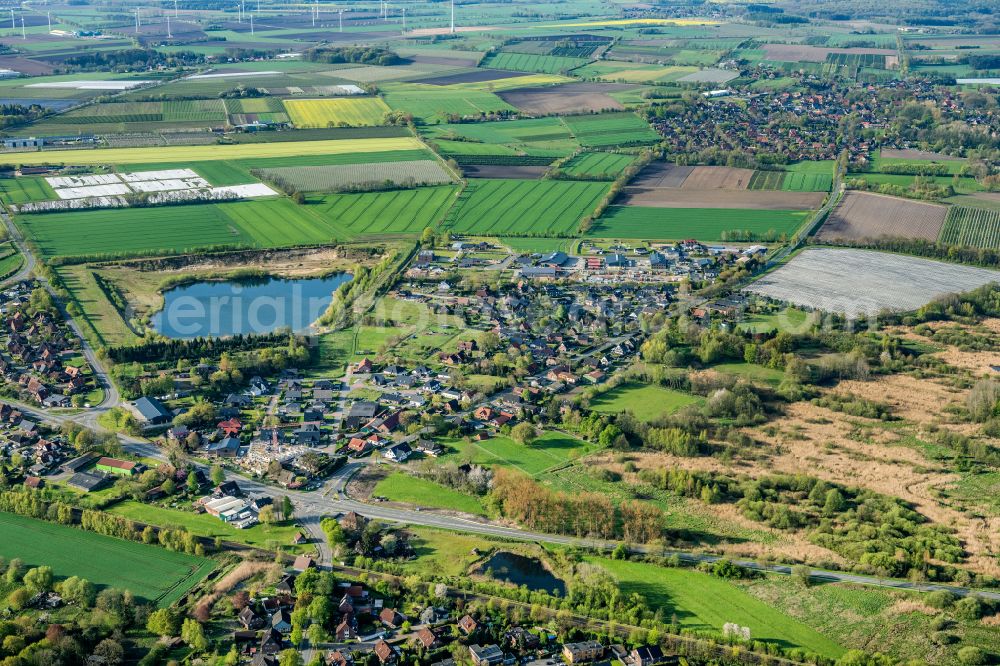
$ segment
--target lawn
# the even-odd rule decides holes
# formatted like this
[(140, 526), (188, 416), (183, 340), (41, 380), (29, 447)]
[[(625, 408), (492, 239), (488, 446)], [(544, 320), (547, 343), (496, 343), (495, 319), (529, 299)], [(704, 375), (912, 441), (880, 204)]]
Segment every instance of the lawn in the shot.
[(748, 231), (758, 237), (768, 235), (790, 235), (805, 222), (812, 213), (808, 211), (780, 211), (737, 209), (691, 208), (662, 208), (631, 206), (610, 206), (604, 216), (595, 222), (588, 235), (595, 237), (618, 238), (640, 238), (664, 240), (678, 240), (693, 238), (704, 241), (722, 240), (723, 233), (729, 231)]
[(383, 496), (392, 501), (427, 507), (454, 510), (472, 514), (485, 514), (481, 501), (477, 498), (447, 487), (432, 481), (420, 478), (401, 472), (394, 472), (378, 483), (374, 490), (374, 495)]
[(370, 97), (309, 99), (289, 99), (284, 101), (284, 107), (296, 128), (321, 128), (333, 126), (369, 126), (382, 124), (384, 115), (390, 110), (381, 99)]
[(704, 402), (700, 397), (655, 385), (647, 385), (635, 383), (628, 383), (617, 387), (591, 400), (590, 404), (592, 409), (599, 412), (615, 414), (629, 410), (640, 420), (651, 421), (660, 416), (673, 413), (687, 405)]
[(109, 537), (71, 527), (0, 512), (0, 556), (6, 559), (21, 558), (27, 566), (50, 566), (57, 577), (81, 576), (100, 587), (116, 587), (129, 589), (137, 596), (165, 607), (176, 601), (210, 572), (217, 565), (213, 560), (170, 551), (159, 547)]
[(571, 235), (576, 233), (580, 220), (592, 213), (609, 188), (608, 183), (540, 180), (491, 179), (471, 180), (448, 217), (444, 225), (454, 232), (483, 235)]
[(106, 346), (114, 346), (126, 344), (136, 344), (138, 339), (97, 283), (95, 276), (96, 272), (91, 267), (82, 264), (58, 266), (54, 269), (69, 292), (71, 300), (80, 308), (83, 320), (97, 337), (100, 344)]
[(498, 437), (478, 442), (468, 442), (460, 439), (446, 443), (459, 450), (457, 457), (479, 464), (505, 466), (514, 468), (533, 476), (586, 454), (593, 450), (594, 446), (565, 434), (554, 432), (546, 432), (529, 445), (521, 445), (506, 437)]
[(299, 550), (291, 545), (292, 539), (301, 530), (293, 525), (266, 525), (260, 524), (247, 529), (238, 529), (210, 515), (146, 504), (130, 500), (116, 505), (107, 511), (138, 522), (163, 527), (184, 527), (197, 536), (222, 539), (257, 547), (269, 549), (278, 544), (290, 550)]
[(186, 163), (210, 160), (244, 160), (258, 158), (288, 157), (422, 149), (422, 143), (411, 137), (330, 140), (301, 142), (273, 142), (196, 146), (161, 146), (145, 148), (113, 148), (109, 149), (33, 152), (17, 154), (16, 163), (22, 165), (57, 164), (87, 165), (102, 164), (160, 164), (172, 162)]
[(587, 556), (587, 561), (605, 568), (617, 578), (623, 594), (639, 593), (654, 609), (662, 609), (664, 618), (676, 617), (681, 627), (698, 631), (712, 631), (720, 634), (724, 623), (733, 623), (751, 628), (751, 638), (776, 642), (786, 647), (799, 647), (830, 658), (837, 658), (845, 651), (841, 646), (816, 631), (747, 594), (726, 580), (703, 573), (681, 568), (663, 568), (650, 564)]

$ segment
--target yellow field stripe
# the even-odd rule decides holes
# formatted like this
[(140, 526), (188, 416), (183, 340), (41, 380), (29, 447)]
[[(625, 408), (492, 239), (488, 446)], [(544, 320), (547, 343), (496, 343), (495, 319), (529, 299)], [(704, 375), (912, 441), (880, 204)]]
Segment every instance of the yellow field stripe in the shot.
[(720, 22), (706, 19), (684, 19), (686, 18), (671, 19), (645, 18), (647, 19), (618, 19), (610, 20), (551, 24), (547, 25), (529, 26), (533, 28), (543, 28), (547, 29), (565, 27), (592, 27), (615, 26), (646, 25), (704, 26), (716, 25), (720, 25)]
[(206, 161), (237, 159), (302, 156), (420, 149), (424, 146), (414, 137), (379, 138), (283, 142), (194, 146), (180, 146), (54, 151), (24, 153), (0, 154), (0, 163), (9, 163), (21, 165), (55, 164), (85, 165), (104, 164), (157, 163)]

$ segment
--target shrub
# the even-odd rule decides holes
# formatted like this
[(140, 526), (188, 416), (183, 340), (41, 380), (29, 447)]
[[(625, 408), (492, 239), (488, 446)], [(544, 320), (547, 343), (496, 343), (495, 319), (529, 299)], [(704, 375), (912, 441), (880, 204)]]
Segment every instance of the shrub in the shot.
[(972, 666), (973, 665), (987, 664), (987, 654), (980, 648), (972, 646), (967, 646), (962, 648), (958, 652), (958, 658), (960, 663)]

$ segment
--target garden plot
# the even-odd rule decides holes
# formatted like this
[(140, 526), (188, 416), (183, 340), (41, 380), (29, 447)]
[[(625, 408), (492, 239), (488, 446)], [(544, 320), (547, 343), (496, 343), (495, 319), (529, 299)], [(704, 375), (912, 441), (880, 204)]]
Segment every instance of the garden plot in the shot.
[(884, 236), (893, 237), (916, 238), (934, 241), (938, 239), (948, 208), (940, 205), (863, 192), (852, 191), (847, 193), (831, 214), (818, 233), (819, 239), (849, 239), (876, 238)]
[(943, 295), (968, 291), (993, 282), (1000, 282), (1000, 272), (896, 254), (852, 249), (809, 248), (793, 258), (788, 263), (749, 286), (746, 291), (777, 300), (808, 308), (843, 314), (850, 318), (873, 316), (885, 311), (903, 312), (914, 310)]

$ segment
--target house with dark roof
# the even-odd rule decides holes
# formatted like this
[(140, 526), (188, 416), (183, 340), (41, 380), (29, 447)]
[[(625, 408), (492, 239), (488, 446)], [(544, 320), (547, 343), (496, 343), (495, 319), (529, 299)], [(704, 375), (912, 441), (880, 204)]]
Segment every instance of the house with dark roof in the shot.
[(172, 413), (157, 399), (143, 396), (138, 399), (134, 402), (135, 409), (138, 414), (141, 421), (148, 425), (159, 425), (167, 423), (172, 419)]
[(76, 488), (85, 492), (89, 492), (101, 489), (110, 482), (110, 478), (104, 475), (91, 472), (78, 472), (70, 477), (67, 481), (67, 485)]
[(241, 443), (239, 439), (235, 437), (227, 437), (217, 442), (209, 443), (205, 448), (205, 453), (211, 456), (231, 458), (237, 457), (240, 451)]

